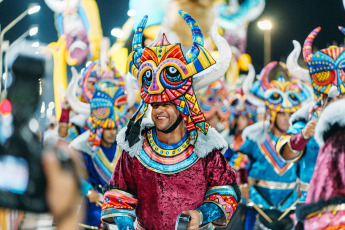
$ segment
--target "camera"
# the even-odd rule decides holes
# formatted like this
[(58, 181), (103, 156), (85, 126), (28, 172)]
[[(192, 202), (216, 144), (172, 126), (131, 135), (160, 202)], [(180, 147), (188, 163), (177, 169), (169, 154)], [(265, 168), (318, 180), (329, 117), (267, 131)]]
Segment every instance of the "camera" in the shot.
[(46, 66), (49, 61), (49, 57), (36, 48), (32, 47), (28, 42), (24, 42), (17, 50), (13, 56), (11, 65), (12, 67), (13, 82), (8, 91), (7, 98), (12, 106), (12, 112), (8, 115), (0, 115), (0, 135), (2, 141), (0, 145), (0, 207), (30, 211), (35, 212), (44, 212), (48, 211), (45, 195), (46, 186), (46, 182), (41, 162), (41, 158), (43, 147), (39, 137), (39, 128), (40, 124), (38, 119), (34, 118), (33, 114), (37, 111), (42, 99), (40, 95), (40, 83), (46, 74)]

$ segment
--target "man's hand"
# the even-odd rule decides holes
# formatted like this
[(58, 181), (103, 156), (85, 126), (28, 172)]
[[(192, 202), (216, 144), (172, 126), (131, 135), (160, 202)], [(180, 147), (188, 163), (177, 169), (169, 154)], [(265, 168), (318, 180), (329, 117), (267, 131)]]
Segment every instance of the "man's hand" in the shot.
[(192, 219), (189, 222), (187, 226), (187, 230), (198, 230), (199, 228), (200, 223), (201, 219), (199, 212), (195, 210), (187, 210), (189, 211), (184, 211), (182, 212), (183, 214), (191, 216)]
[(311, 121), (310, 120), (302, 131), (303, 137), (307, 139), (308, 139), (314, 136), (315, 131), (315, 127), (317, 123), (317, 121), (315, 120)]
[(94, 190), (90, 190), (92, 191), (86, 196), (88, 197), (90, 202), (92, 203), (96, 203), (96, 205), (100, 205), (98, 203), (100, 199), (100, 194)]
[(64, 97), (63, 101), (62, 102), (62, 109), (70, 109), (70, 106), (68, 102), (67, 97)]

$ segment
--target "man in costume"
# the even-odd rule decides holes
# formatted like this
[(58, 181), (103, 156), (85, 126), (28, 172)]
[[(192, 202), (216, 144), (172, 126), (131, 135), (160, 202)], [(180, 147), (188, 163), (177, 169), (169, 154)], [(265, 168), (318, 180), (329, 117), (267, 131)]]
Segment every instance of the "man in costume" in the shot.
[(296, 215), (299, 221), (304, 222), (304, 229), (312, 230), (321, 229), (345, 229), (345, 166), (345, 134), (344, 130), (345, 124), (344, 114), (345, 110), (345, 99), (330, 104), (322, 113), (319, 118), (317, 124), (314, 137), (320, 147), (314, 171), (306, 198), (305, 204), (299, 206), (296, 211)]
[[(78, 111), (82, 114), (88, 113), (92, 117), (88, 120), (89, 130), (85, 132), (72, 141), (70, 146), (82, 152), (85, 169), (88, 175), (88, 180), (82, 180), (82, 186), (81, 190), (83, 195), (87, 197), (84, 201), (87, 207), (86, 212), (85, 222), (79, 225), (86, 229), (97, 229), (100, 227), (101, 203), (103, 198), (102, 193), (102, 189), (109, 181), (112, 173), (121, 154), (121, 150), (116, 141), (116, 135), (119, 130), (125, 126), (126, 122), (125, 116), (127, 108), (127, 96), (122, 78), (117, 78), (103, 70), (95, 62), (86, 70), (91, 72), (91, 75), (100, 75), (99, 80), (94, 84), (93, 95), (89, 96), (89, 104), (79, 101), (74, 93), (77, 86), (77, 76), (73, 76), (70, 88), (68, 90), (69, 100), (73, 108), (79, 108)], [(91, 89), (85, 86), (85, 91), (90, 93)]]
[[(297, 177), (296, 166), (292, 163), (283, 162), (278, 156), (275, 150), (275, 145), (280, 136), (286, 133), (289, 127), (288, 121), (292, 113), (299, 109), (301, 104), (309, 95), (307, 90), (299, 80), (292, 78), (284, 63), (274, 61), (270, 63), (262, 70), (258, 79), (251, 87), (250, 92), (265, 102), (267, 110), (270, 116), (270, 122), (259, 122), (246, 128), (242, 135), (245, 142), (240, 148), (240, 152), (245, 154), (249, 157), (250, 163), (248, 175), (250, 189), (249, 194), (249, 199), (254, 203), (254, 207), (260, 212), (259, 205), (270, 218), (266, 218), (260, 213), (260, 217), (257, 221), (257, 226), (264, 225), (268, 228), (280, 226), (284, 229), (292, 229), (292, 221), (286, 216), (280, 221), (276, 220), (283, 214), (280, 212), (286, 210), (293, 206), (298, 197), (296, 186)], [(252, 229), (254, 224), (252, 212), (246, 216), (246, 229)], [(254, 80), (252, 75), (250, 82)]]
[[(123, 152), (110, 181), (108, 190), (104, 195), (102, 211), (102, 221), (111, 224), (116, 224), (119, 230), (128, 229), (134, 229), (133, 223), (136, 218), (138, 224), (137, 229), (174, 229), (177, 216), (183, 212), (192, 217), (187, 229), (197, 229), (200, 225), (204, 229), (212, 229), (216, 226), (226, 226), (235, 210), (241, 194), (235, 181), (235, 174), (220, 151), (227, 147), (227, 143), (205, 120), (204, 116), (200, 110), (194, 91), (206, 86), (220, 78), (225, 72), (229, 64), (231, 56), (231, 51), (227, 43), (218, 33), (215, 26), (213, 30), (213, 39), (220, 53), (217, 63), (203, 46), (203, 37), (197, 22), (189, 15), (182, 11), (178, 11), (191, 29), (193, 37), (193, 45), (186, 55), (182, 53), (180, 44), (170, 44), (165, 35), (158, 35), (154, 42), (144, 49), (141, 40), (147, 17), (146, 15), (137, 28), (133, 41), (133, 51), (128, 58), (129, 81), (141, 91), (142, 104), (128, 124), (127, 129), (121, 130), (117, 137), (117, 142), (122, 147)], [(152, 121), (142, 118), (149, 104), (152, 105)], [(135, 119), (141, 109), (141, 116)]]
[(240, 76), (231, 87), (230, 90), (229, 102), (230, 106), (230, 112), (229, 121), (230, 125), (229, 129), (222, 133), (223, 136), (227, 141), (231, 147), (235, 151), (239, 151), (240, 147), (243, 143), (243, 140), (241, 136), (243, 130), (248, 126), (256, 122), (257, 118), (256, 106), (251, 103), (247, 98), (243, 90), (243, 84), (246, 77), (255, 77), (255, 72), (254, 68), (250, 63), (249, 71), (247, 76), (243, 75)]
[[(302, 68), (296, 63), (301, 50), (300, 44), (296, 41), (293, 42), (295, 47), (293, 52), (288, 59), (288, 63), (294, 71), (295, 74), (311, 81), (317, 101), (301, 108), (291, 119), (292, 126), (290, 128), (287, 135), (282, 136), (277, 143), (277, 151), (287, 162), (297, 161), (300, 166), (299, 174), (300, 184), (299, 188), (302, 193), (300, 200), (304, 201), (309, 187), (309, 183), (312, 177), (319, 149), (319, 145), (314, 138), (314, 132), (317, 120), (323, 108), (339, 95), (345, 93), (345, 86), (343, 74), (343, 63), (345, 56), (344, 48), (340, 47), (332, 46), (326, 49), (323, 49), (314, 54), (312, 52), (312, 45), (313, 41), (322, 28), (318, 27), (312, 31), (304, 42), (303, 53), (304, 59), (307, 63), (309, 71)], [(345, 33), (344, 28), (340, 27), (341, 32)]]

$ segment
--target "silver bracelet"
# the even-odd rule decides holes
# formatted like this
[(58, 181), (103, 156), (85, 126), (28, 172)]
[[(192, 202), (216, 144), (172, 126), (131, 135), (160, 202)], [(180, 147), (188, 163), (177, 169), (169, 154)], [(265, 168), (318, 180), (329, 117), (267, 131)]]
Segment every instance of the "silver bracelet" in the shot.
[(203, 222), (203, 214), (200, 210), (196, 209), (195, 210), (199, 213), (200, 217), (200, 221), (199, 226), (201, 226)]

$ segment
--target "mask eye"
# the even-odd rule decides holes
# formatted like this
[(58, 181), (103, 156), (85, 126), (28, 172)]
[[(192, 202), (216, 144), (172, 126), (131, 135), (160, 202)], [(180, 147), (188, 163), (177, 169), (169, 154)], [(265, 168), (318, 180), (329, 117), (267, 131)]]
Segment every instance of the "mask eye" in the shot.
[(252, 103), (248, 100), (246, 100), (245, 103), (250, 106), (252, 106)]
[(299, 105), (300, 103), (300, 102), (296, 95), (292, 93), (290, 95), (289, 93), (289, 98), (293, 105)]
[(163, 83), (164, 85), (164, 81), (169, 85), (171, 86), (181, 84), (182, 82), (182, 77), (180, 73), (177, 68), (176, 68), (172, 66), (168, 66), (162, 71)]
[(271, 94), (268, 98), (269, 103), (273, 104), (277, 104), (281, 103), (283, 98), (282, 97), (279, 93), (275, 93)]
[(105, 118), (109, 117), (111, 110), (110, 112), (110, 108), (106, 107), (102, 107), (102, 108), (93, 109), (93, 111), (92, 111), (94, 116), (98, 119), (100, 120), (104, 120)]
[(143, 77), (143, 81), (146, 87), (149, 87), (151, 84), (153, 75), (152, 70), (148, 70), (144, 72)]
[(313, 81), (314, 80), (318, 85), (322, 86), (325, 86), (331, 83), (333, 80), (335, 76), (335, 75), (334, 71), (322, 71), (312, 74)]
[(239, 104), (239, 100), (237, 99), (233, 101), (232, 102), (230, 106), (237, 106)]
[(174, 76), (180, 75), (179, 74), (178, 70), (174, 67), (168, 67), (167, 70), (167, 74), (173, 77)]

